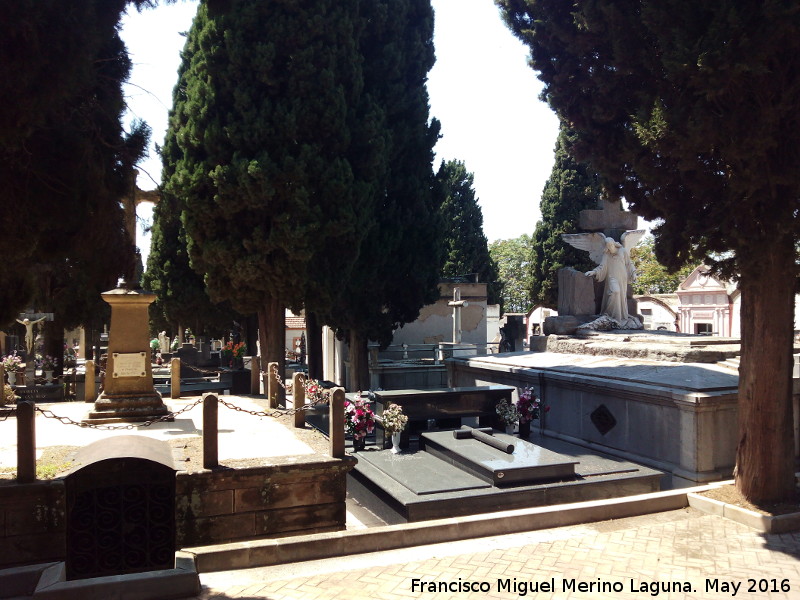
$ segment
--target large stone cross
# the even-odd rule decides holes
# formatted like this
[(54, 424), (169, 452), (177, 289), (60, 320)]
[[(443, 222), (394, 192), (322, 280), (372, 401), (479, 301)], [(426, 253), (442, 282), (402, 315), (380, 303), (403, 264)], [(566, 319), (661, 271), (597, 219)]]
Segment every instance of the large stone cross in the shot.
[(610, 200), (603, 198), (598, 201), (599, 210), (588, 209), (580, 211), (578, 225), (581, 230), (593, 232), (601, 231), (607, 236), (619, 241), (621, 234), (629, 230), (637, 229), (638, 218), (636, 214), (623, 210), (620, 200)]

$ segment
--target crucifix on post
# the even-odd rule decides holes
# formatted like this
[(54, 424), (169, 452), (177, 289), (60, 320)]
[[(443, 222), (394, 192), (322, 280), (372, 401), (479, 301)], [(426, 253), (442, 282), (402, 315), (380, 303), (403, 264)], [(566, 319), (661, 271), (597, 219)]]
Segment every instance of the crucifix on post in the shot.
[(461, 301), (460, 288), (455, 288), (453, 292), (453, 300), (447, 305), (453, 308), (453, 343), (461, 343), (461, 308), (468, 306), (468, 301)]

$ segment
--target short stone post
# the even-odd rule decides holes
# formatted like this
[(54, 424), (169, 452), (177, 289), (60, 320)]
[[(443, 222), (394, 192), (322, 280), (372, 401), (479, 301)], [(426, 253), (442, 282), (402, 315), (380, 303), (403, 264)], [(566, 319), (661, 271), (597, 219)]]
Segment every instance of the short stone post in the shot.
[(305, 411), (298, 411), (298, 408), (302, 407), (305, 403), (305, 376), (300, 372), (295, 372), (293, 375), (293, 400), (294, 420), (294, 428), (303, 428), (305, 425)]
[(261, 360), (260, 356), (252, 356), (250, 360), (251, 374), (251, 380), (250, 382), (252, 395), (259, 395), (261, 386)]
[(180, 368), (181, 364), (180, 358), (172, 358), (170, 365), (171, 376), (170, 397), (173, 399), (179, 399), (181, 396)]
[(23, 401), (18, 403), (16, 407), (17, 427), (17, 482), (22, 483), (30, 483), (36, 480), (36, 449), (35, 426), (35, 403), (31, 401)]
[(270, 408), (278, 408), (278, 391), (279, 383), (277, 378), (278, 376), (278, 370), (279, 364), (276, 362), (270, 362), (268, 364), (267, 383), (268, 381), (267, 394)]
[(88, 359), (85, 364), (85, 373), (84, 396), (84, 401), (94, 403), (96, 399), (96, 369), (94, 361)]
[(344, 408), (345, 396), (344, 388), (335, 388), (332, 392), (329, 410), (329, 429), (330, 453), (333, 458), (343, 458), (345, 454)]
[(204, 393), (203, 398), (203, 468), (210, 469), (218, 466), (218, 398), (215, 394), (209, 393)]

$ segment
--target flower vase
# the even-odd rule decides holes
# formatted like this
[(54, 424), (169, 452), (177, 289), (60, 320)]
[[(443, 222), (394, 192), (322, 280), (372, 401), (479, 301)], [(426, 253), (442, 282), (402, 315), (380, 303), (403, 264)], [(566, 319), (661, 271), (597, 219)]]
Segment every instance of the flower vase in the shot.
[(529, 439), (531, 432), (531, 420), (524, 423), (520, 422), (519, 427), (519, 437), (526, 440)]
[(365, 437), (353, 437), (353, 451), (355, 452), (364, 450), (366, 445), (366, 441)]
[(50, 385), (53, 381), (53, 375), (54, 371), (52, 370), (46, 370), (45, 373), (46, 383)]
[(10, 385), (12, 386), (16, 385), (16, 372), (12, 371), (8, 371), (7, 373), (9, 386)]
[(514, 433), (514, 424), (513, 423), (509, 424), (505, 424), (505, 433), (511, 435), (515, 434)]
[(397, 454), (401, 452), (400, 444), (401, 434), (400, 432), (396, 432), (391, 434), (392, 449), (391, 450), (393, 454)]

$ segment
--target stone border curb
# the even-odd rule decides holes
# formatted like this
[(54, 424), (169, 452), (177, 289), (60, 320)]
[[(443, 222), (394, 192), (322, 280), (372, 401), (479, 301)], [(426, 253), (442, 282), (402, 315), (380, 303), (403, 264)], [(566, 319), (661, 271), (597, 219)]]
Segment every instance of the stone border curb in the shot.
[(711, 486), (701, 486), (626, 497), (532, 508), (355, 530), (256, 540), (182, 549), (193, 556), (199, 573), (266, 566), (374, 552), (438, 543), (539, 530), (635, 516), (689, 507), (688, 493), (709, 490)]
[[(693, 507), (706, 513), (724, 517), (762, 532), (767, 533), (783, 533), (800, 530), (800, 512), (774, 516), (767, 515), (710, 498), (692, 492), (687, 494), (689, 506)], [(733, 484), (733, 480), (723, 482), (716, 482), (707, 488), (710, 489), (724, 485)]]

